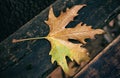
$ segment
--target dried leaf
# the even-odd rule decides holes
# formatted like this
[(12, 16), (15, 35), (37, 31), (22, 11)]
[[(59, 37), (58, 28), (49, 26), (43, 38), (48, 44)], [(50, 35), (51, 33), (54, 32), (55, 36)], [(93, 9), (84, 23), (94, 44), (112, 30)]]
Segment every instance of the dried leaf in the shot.
[(71, 21), (73, 21), (73, 18), (78, 15), (77, 13), (79, 10), (80, 9), (84, 6), (87, 6), (85, 5), (77, 5), (71, 8), (72, 9), (67, 9), (65, 13), (62, 12), (60, 16), (56, 17), (53, 12), (53, 8), (50, 8), (48, 20), (44, 22), (46, 22), (49, 26), (50, 28), (50, 32), (46, 38), (51, 42), (51, 47), (52, 45), (51, 49), (50, 54), (52, 57), (51, 61), (52, 61), (53, 64), (55, 60), (62, 68), (65, 72), (65, 73), (69, 74), (69, 69), (67, 64), (66, 57), (67, 55), (72, 61), (74, 60), (79, 64), (83, 61), (88, 61), (89, 59), (88, 53), (87, 49), (86, 49), (80, 46), (84, 45), (82, 44), (75, 44), (68, 41), (68, 39), (72, 39), (79, 40), (80, 42), (85, 44), (86, 43), (85, 40), (86, 39), (88, 38), (93, 39), (96, 34), (102, 34), (104, 31), (100, 29), (92, 29), (91, 26), (87, 26), (86, 24), (79, 23), (76, 27), (72, 28), (65, 28), (67, 24)]
[[(50, 55), (52, 56), (51, 61), (53, 64), (55, 60), (62, 68), (65, 72), (67, 74), (69, 74), (69, 70), (68, 65), (66, 59), (67, 55), (71, 60), (72, 62), (73, 60), (78, 64), (79, 64), (83, 61), (85, 62), (89, 60), (90, 58), (89, 59), (89, 54), (86, 48), (80, 47), (87, 42), (84, 42), (86, 41), (84, 40), (88, 38), (93, 39), (96, 34), (100, 34), (104, 33), (104, 31), (100, 29), (92, 29), (91, 26), (88, 26), (85, 24), (80, 23), (73, 28), (65, 28), (67, 24), (71, 21), (73, 21), (73, 18), (78, 15), (77, 12), (83, 7), (87, 5), (84, 4), (82, 5), (77, 5), (71, 8), (72, 9), (67, 9), (65, 13), (61, 12), (60, 16), (56, 17), (53, 12), (53, 8), (51, 6), (49, 13), (48, 20), (44, 22), (49, 25), (50, 31), (47, 37), (38, 37), (34, 38), (22, 39), (19, 40), (13, 39), (13, 43), (24, 41), (30, 40), (41, 39), (45, 38), (49, 40), (51, 43), (51, 50), (49, 54)], [(77, 44), (73, 43), (67, 40), (69, 39), (74, 39), (79, 41), (82, 43)]]

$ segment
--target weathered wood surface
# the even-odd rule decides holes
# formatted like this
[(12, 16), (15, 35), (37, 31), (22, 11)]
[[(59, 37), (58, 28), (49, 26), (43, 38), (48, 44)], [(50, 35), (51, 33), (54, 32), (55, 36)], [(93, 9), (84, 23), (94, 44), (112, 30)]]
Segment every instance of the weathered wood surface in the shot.
[(3, 34), (1, 35), (0, 36), (0, 42), (2, 41), (11, 34), (15, 32), (17, 30), (23, 25), (33, 18), (34, 16), (38, 14), (47, 7), (54, 2), (56, 1), (54, 0), (0, 0), (0, 34)]
[(77, 74), (76, 75), (74, 78), (120, 78), (120, 36), (118, 37), (111, 43), (100, 53), (88, 64)]
[[(2, 42), (0, 44), (0, 77), (3, 78), (43, 78), (47, 76), (56, 66), (55, 64), (52, 65), (50, 61), (50, 56), (48, 55), (50, 50), (50, 43), (46, 40), (28, 41), (14, 44), (10, 41), (15, 38), (21, 39), (20, 38), (36, 37), (39, 36), (45, 36), (49, 33), (49, 29), (47, 25), (44, 22), (45, 19), (46, 21), (48, 14), (48, 12), (49, 8), (47, 8), (30, 21), (23, 26), (16, 32), (12, 35)], [(87, 0), (57, 0), (53, 5), (55, 12), (56, 15), (59, 15), (60, 11), (66, 8), (67, 7), (72, 7), (73, 5), (80, 4), (87, 4), (87, 7), (83, 8), (80, 12), (79, 10), (79, 14), (75, 19), (75, 21), (70, 23), (69, 26), (74, 25), (81, 21), (88, 24), (88, 25), (92, 25), (95, 28), (100, 28), (102, 27), (113, 18), (115, 18), (113, 17), (119, 13), (119, 11), (120, 7), (118, 6), (120, 5), (119, 0), (93, 0), (95, 1)]]

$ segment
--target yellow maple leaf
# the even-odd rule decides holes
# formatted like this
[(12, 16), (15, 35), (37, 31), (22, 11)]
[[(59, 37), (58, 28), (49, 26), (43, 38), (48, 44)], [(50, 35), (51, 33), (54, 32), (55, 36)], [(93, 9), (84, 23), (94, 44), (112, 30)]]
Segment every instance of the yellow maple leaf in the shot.
[[(96, 34), (100, 34), (104, 33), (104, 31), (100, 29), (92, 29), (91, 26), (88, 26), (85, 24), (80, 23), (73, 28), (65, 28), (67, 24), (71, 21), (73, 21), (73, 18), (78, 15), (77, 12), (83, 7), (87, 5), (84, 4), (82, 5), (77, 5), (71, 8), (72, 9), (67, 9), (65, 13), (61, 12), (60, 16), (56, 17), (53, 12), (53, 8), (51, 6), (49, 13), (48, 20), (44, 22), (49, 25), (50, 31), (48, 35), (46, 36), (48, 37), (41, 37), (25, 39), (19, 40), (15, 40), (14, 38), (13, 42), (18, 42), (28, 40), (40, 39), (44, 38), (48, 39), (51, 43), (51, 50), (49, 54), (52, 56), (51, 61), (53, 64), (55, 60), (62, 68), (66, 74), (69, 74), (69, 70), (68, 65), (66, 60), (66, 56), (68, 56), (71, 60), (72, 62), (73, 60), (78, 64), (79, 64), (83, 61), (88, 61), (89, 59), (89, 54), (86, 48), (80, 47), (87, 42), (84, 42), (86, 41), (84, 40), (88, 38), (93, 39)], [(77, 44), (73, 43), (67, 40), (69, 39), (74, 39), (79, 41), (82, 43)]]

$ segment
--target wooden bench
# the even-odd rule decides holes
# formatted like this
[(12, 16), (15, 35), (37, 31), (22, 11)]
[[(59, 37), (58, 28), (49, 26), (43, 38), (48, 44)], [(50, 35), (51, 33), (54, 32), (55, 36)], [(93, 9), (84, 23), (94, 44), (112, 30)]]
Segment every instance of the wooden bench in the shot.
[[(25, 38), (42, 36), (46, 36), (49, 32), (49, 27), (45, 24), (44, 20), (48, 20), (47, 19), (49, 8), (49, 7), (48, 7), (39, 14), (37, 15), (32, 19), (24, 25), (17, 31), (10, 36), (2, 42), (0, 44), (0, 78), (46, 78), (53, 71), (59, 67), (56, 64), (52, 64), (50, 60), (51, 58), (51, 56), (49, 56), (50, 47), (50, 43), (46, 40), (38, 40), (22, 42), (14, 44), (10, 41), (15, 38), (18, 39)], [(54, 11), (57, 17), (60, 13), (60, 11), (65, 10), (67, 6), (68, 7), (71, 7), (78, 4), (87, 4), (87, 6), (82, 9), (78, 12), (80, 14), (74, 19), (75, 21), (70, 23), (69, 26), (75, 25), (76, 24), (81, 21), (89, 25), (92, 25), (94, 29), (95, 28), (102, 28), (106, 25), (116, 16), (120, 13), (120, 1), (118, 0), (98, 0), (100, 1), (94, 0), (58, 0), (52, 4)], [(119, 36), (102, 51), (99, 51), (97, 56), (95, 58), (93, 57), (90, 58), (94, 58), (86, 65), (74, 75), (71, 77), (78, 78), (119, 78), (120, 76), (120, 63), (119, 59), (120, 55), (120, 36)]]

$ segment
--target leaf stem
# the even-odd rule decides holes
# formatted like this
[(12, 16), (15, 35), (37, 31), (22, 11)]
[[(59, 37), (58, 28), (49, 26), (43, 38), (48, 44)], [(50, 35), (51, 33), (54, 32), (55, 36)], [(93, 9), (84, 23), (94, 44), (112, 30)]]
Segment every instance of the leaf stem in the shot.
[(13, 43), (21, 42), (30, 40), (34, 40), (43, 39), (47, 37), (34, 37), (36, 38), (32, 38), (20, 39), (13, 39), (12, 42)]

